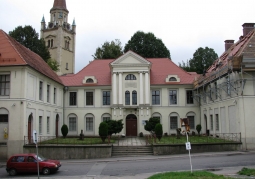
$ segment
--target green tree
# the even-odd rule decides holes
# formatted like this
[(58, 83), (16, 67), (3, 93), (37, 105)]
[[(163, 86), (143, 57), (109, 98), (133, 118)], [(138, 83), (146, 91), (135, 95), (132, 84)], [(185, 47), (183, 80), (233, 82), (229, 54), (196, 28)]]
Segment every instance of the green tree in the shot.
[(101, 122), (99, 126), (99, 134), (103, 142), (105, 142), (106, 137), (107, 139), (108, 131), (108, 126), (106, 122)]
[(65, 124), (63, 124), (61, 128), (61, 131), (64, 138), (67, 136), (68, 132), (68, 126)]
[(162, 125), (159, 123), (157, 123), (155, 127), (155, 132), (156, 136), (160, 142), (161, 137), (162, 139), (163, 132)]
[(95, 59), (115, 59), (122, 55), (123, 53), (123, 52), (120, 40), (119, 39), (115, 39), (115, 41), (111, 41), (111, 42), (106, 41), (102, 46), (103, 47), (98, 47), (96, 50), (95, 54), (91, 56), (95, 57), (93, 58)]
[(108, 125), (108, 135), (112, 136), (110, 135), (115, 134), (121, 132), (123, 128), (123, 120), (107, 120), (106, 122)]
[(47, 64), (50, 66), (52, 70), (56, 72), (59, 71), (59, 66), (60, 66), (58, 62), (55, 60), (50, 58), (49, 60), (48, 58)]
[(203, 74), (204, 70), (207, 70), (209, 66), (211, 66), (214, 61), (218, 58), (218, 56), (212, 48), (205, 47), (205, 48), (200, 47), (200, 48), (197, 49), (193, 55), (193, 58), (189, 60), (189, 65), (191, 69), (199, 74)]
[(32, 26), (28, 25), (30, 26), (23, 26), (25, 27), (19, 26), (14, 29), (14, 30), (9, 32), (9, 35), (12, 37), (21, 44), (28, 48), (32, 51), (39, 55), (43, 60), (47, 62), (47, 60), (51, 58), (50, 53), (48, 49), (45, 44), (44, 40), (43, 39), (39, 39), (39, 35), (38, 34)]
[(194, 72), (194, 70), (190, 67), (189, 60), (187, 60), (186, 64), (183, 60), (182, 63), (179, 63), (179, 67), (180, 67), (184, 70), (188, 72)]
[(159, 122), (160, 124), (160, 119), (159, 118), (155, 118), (154, 117), (150, 118), (150, 119), (145, 121), (146, 125), (145, 124), (144, 129), (152, 134), (155, 134), (155, 127)]
[(145, 58), (170, 58), (170, 52), (164, 44), (161, 39), (156, 38), (154, 34), (149, 32), (150, 33), (145, 33), (141, 31), (137, 31), (131, 38), (125, 46), (124, 48), (124, 52), (126, 52), (130, 50), (136, 53)]
[(201, 124), (198, 124), (196, 127), (196, 129), (198, 133), (198, 134), (200, 137), (200, 133), (202, 128)]

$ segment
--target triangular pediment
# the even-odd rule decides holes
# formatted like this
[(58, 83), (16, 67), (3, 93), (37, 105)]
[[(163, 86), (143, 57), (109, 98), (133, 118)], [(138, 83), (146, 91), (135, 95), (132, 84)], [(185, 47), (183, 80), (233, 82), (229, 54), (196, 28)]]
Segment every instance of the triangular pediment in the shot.
[(151, 63), (144, 58), (135, 53), (131, 51), (128, 51), (128, 52), (121, 56), (111, 63), (112, 66), (121, 65), (129, 66), (130, 65), (135, 66), (133, 65), (143, 66), (147, 66), (151, 64)]

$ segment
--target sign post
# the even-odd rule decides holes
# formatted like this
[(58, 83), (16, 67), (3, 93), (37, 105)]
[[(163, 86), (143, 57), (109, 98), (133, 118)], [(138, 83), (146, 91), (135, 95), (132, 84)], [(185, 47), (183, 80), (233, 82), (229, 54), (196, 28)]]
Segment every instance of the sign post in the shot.
[(38, 142), (37, 138), (37, 134), (36, 130), (33, 130), (33, 140), (36, 145), (37, 157), (37, 165), (38, 179), (39, 179), (39, 166), (38, 155), (38, 151), (37, 140)]
[(191, 144), (188, 140), (188, 134), (186, 130), (187, 141), (186, 144), (186, 150), (190, 151), (189, 152), (190, 163), (191, 169), (191, 174), (192, 172), (192, 165), (190, 152), (191, 148)]

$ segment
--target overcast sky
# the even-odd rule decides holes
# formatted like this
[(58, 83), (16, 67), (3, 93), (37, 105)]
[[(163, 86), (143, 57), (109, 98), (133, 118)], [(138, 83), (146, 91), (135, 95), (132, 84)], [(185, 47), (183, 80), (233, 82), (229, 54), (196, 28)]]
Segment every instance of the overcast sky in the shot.
[[(136, 31), (152, 32), (158, 38), (162, 39), (163, 42), (170, 51), (172, 60), (177, 64), (188, 59), (192, 58), (194, 52), (200, 47), (206, 47), (213, 48), (219, 56), (224, 52), (224, 41), (230, 39), (237, 41), (242, 34), (242, 24), (246, 22), (255, 22), (254, 0), (156, 0), (66, 0), (67, 8), (69, 12), (68, 22), (72, 24), (74, 17), (77, 25), (76, 42), (76, 64), (75, 71), (77, 72), (89, 63), (93, 58), (92, 56), (95, 52), (96, 48), (100, 46), (106, 41), (111, 41), (115, 39), (120, 39), (123, 48), (131, 37)], [(54, 0), (0, 0), (0, 28), (7, 33), (13, 30), (18, 26), (31, 25), (40, 35), (40, 23), (44, 14), (46, 23), (50, 21), (50, 10), (53, 6)]]

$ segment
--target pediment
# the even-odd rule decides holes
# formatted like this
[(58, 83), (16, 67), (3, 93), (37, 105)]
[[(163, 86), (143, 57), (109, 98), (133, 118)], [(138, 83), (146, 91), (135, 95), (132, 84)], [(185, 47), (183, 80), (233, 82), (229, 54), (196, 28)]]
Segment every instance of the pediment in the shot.
[(142, 66), (149, 66), (151, 63), (144, 58), (135, 53), (131, 51), (128, 51), (128, 52), (121, 56), (111, 63), (112, 66), (117, 66), (121, 65), (126, 66), (135, 66), (133, 65)]
[(49, 35), (45, 37), (45, 39), (50, 38), (55, 38), (57, 36), (53, 35)]
[(70, 40), (72, 39), (68, 36), (64, 36), (64, 39)]

